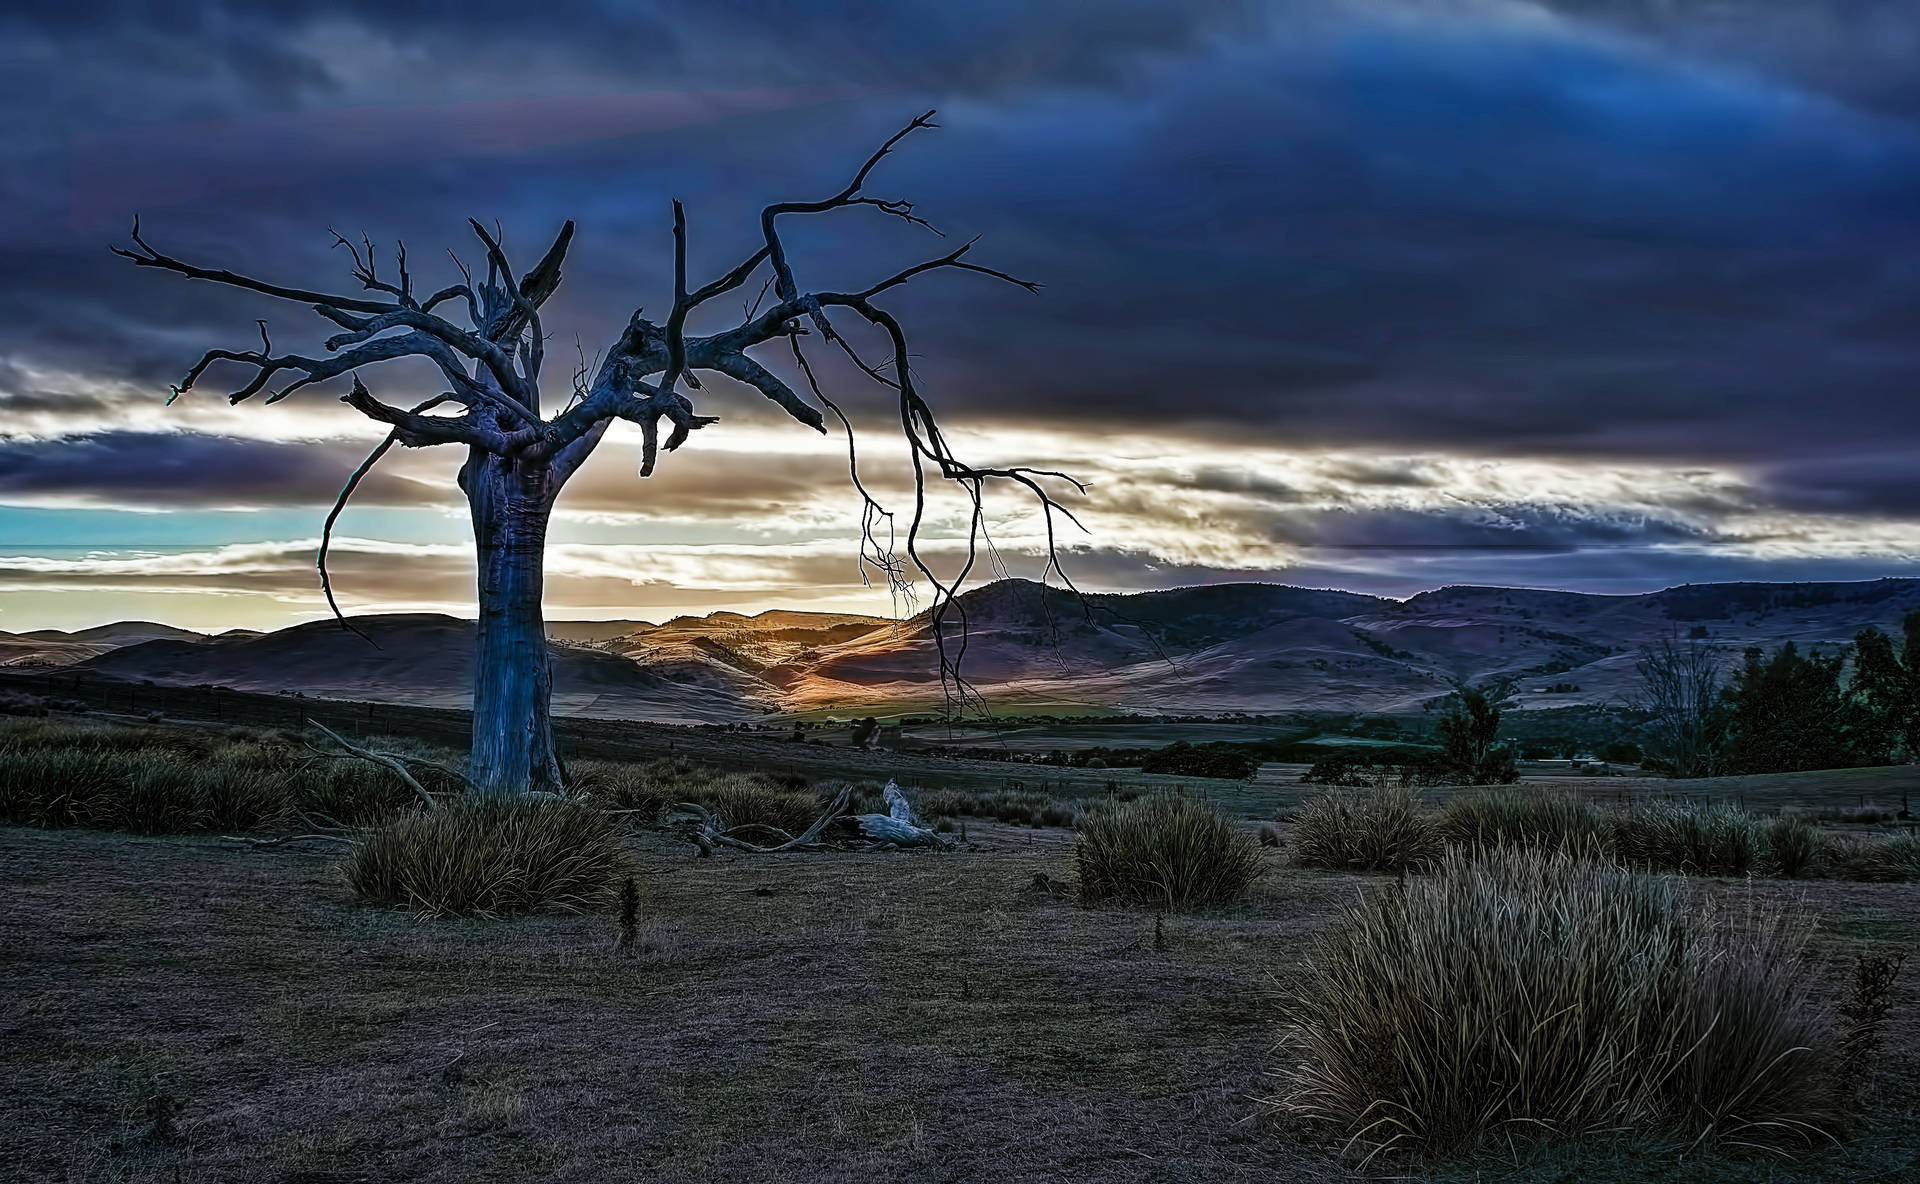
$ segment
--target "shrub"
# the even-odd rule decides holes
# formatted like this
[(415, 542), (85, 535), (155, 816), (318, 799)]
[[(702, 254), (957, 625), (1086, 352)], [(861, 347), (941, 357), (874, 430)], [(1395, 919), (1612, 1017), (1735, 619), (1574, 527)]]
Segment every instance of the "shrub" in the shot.
[(1350, 750), (1342, 749), (1315, 760), (1301, 778), (1303, 782), (1337, 787), (1358, 788), (1373, 785), (1379, 778), (1375, 763), (1365, 755)]
[(1611, 845), (1617, 860), (1629, 867), (1711, 876), (1744, 876), (1752, 870), (1765, 844), (1759, 820), (1743, 811), (1723, 806), (1707, 806), (1681, 802), (1662, 802), (1639, 806), (1611, 818)]
[(1196, 747), (1184, 740), (1156, 750), (1143, 756), (1140, 767), (1143, 773), (1152, 773), (1234, 780), (1249, 780), (1257, 774), (1261, 762), (1247, 754), (1230, 749), (1211, 747)]
[[(87, 826), (155, 833), (250, 830), (281, 825), (298, 810), (318, 821), (360, 825), (382, 822), (417, 803), (416, 795), (392, 772), (360, 760), (307, 761), (285, 734), (69, 723), (33, 719), (0, 721), (0, 821), (37, 826)], [(462, 786), (457, 774), (419, 765), (414, 775), (431, 790), (455, 794)], [(442, 755), (410, 741), (382, 743), (382, 747), (419, 756)]]
[(1893, 987), (1907, 958), (1906, 952), (1888, 953), (1876, 951), (1857, 953), (1845, 998), (1839, 1009), (1841, 1018), (1838, 1046), (1838, 1079), (1849, 1096), (1856, 1099), (1865, 1093), (1878, 1059), (1887, 1024), (1893, 1009)]
[(1097, 806), (1080, 819), (1073, 850), (1075, 880), (1080, 898), (1089, 903), (1112, 899), (1130, 903), (1171, 908), (1202, 907), (1228, 903), (1241, 897), (1264, 870), (1257, 845), (1212, 804), (1182, 797), (1157, 795), (1128, 802)]
[(1597, 851), (1602, 846), (1607, 828), (1606, 816), (1597, 806), (1567, 793), (1502, 787), (1484, 789), (1462, 794), (1447, 803), (1436, 825), (1445, 843), (1473, 848), (1524, 847), (1583, 852)]
[(116, 823), (122, 829), (141, 834), (181, 833), (199, 829), (202, 820), (193, 767), (167, 754), (154, 754), (138, 761), (128, 777), (116, 804)]
[(1448, 855), (1432, 876), (1400, 880), (1348, 911), (1309, 959), (1304, 986), (1292, 1009), (1302, 1056), (1279, 1103), (1297, 1114), (1334, 1123), (1371, 1156), (1389, 1148), (1426, 1153), (1468, 1150), (1484, 1141), (1651, 1127), (1692, 1139), (1789, 1140), (1819, 1136), (1838, 1124), (1823, 1051), (1832, 1044), (1828, 1016), (1805, 996), (1804, 929), (1768, 917), (1742, 928), (1689, 914), (1675, 883), (1556, 851), (1510, 849)]
[(1821, 866), (1824, 846), (1823, 838), (1819, 829), (1800, 816), (1783, 814), (1768, 821), (1764, 831), (1767, 870), (1770, 874), (1787, 878), (1795, 878), (1812, 873)]
[(549, 908), (580, 913), (608, 906), (631, 867), (631, 857), (614, 824), (603, 811), (574, 799), (481, 797), (457, 799), (435, 811), (407, 814), (364, 836), (349, 852), (344, 871), (351, 889), (364, 900), (439, 915), (503, 916)]
[(1416, 796), (1407, 787), (1385, 786), (1355, 794), (1331, 792), (1314, 797), (1304, 804), (1294, 821), (1293, 854), (1295, 862), (1304, 866), (1366, 871), (1402, 871), (1423, 869), (1442, 853), (1437, 829), (1421, 812)]

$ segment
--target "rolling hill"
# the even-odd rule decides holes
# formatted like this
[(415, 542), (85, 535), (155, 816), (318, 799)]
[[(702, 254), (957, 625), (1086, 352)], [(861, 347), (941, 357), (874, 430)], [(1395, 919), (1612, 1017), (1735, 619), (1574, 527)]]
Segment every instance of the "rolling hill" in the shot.
[[(1250, 582), (1078, 598), (1031, 582), (1006, 580), (966, 594), (944, 620), (949, 652), (964, 650), (962, 670), (972, 685), (1005, 711), (1126, 711), (1173, 714), (1296, 710), (1413, 712), (1460, 680), (1510, 684), (1519, 710), (1625, 701), (1634, 691), (1639, 648), (1665, 636), (1699, 638), (1734, 655), (1749, 645), (1842, 646), (1869, 624), (1892, 630), (1920, 601), (1920, 580), (1887, 580), (1859, 583), (1690, 585), (1642, 595), (1603, 595), (1507, 588), (1447, 587), (1402, 600)], [(926, 709), (942, 699), (936, 647), (928, 613), (904, 620), (776, 610), (752, 616), (723, 612), (668, 621), (555, 622), (551, 627), (557, 706), (562, 712), (680, 721), (749, 719), (779, 712), (888, 713)], [(449, 706), (465, 704), (473, 625), (452, 617), (414, 614), (359, 617), (378, 649), (326, 620), (268, 633), (207, 636), (138, 622), (75, 633), (0, 634), (0, 661), (73, 664), (122, 678)]]

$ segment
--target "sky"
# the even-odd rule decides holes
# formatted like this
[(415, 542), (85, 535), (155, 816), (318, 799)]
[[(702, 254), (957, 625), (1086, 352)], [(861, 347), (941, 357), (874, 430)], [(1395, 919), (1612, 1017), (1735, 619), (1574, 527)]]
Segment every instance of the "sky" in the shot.
[[(1088, 483), (1061, 561), (1082, 588), (1120, 590), (1251, 579), (1397, 595), (1466, 582), (1626, 593), (1711, 580), (1857, 579), (1920, 574), (1920, 13), (1908, 0), (1282, 0), (705, 3), (25, 2), (0, 18), (0, 631), (149, 619), (204, 629), (273, 627), (325, 614), (312, 560), (321, 521), (346, 477), (385, 430), (338, 403), (346, 378), (269, 405), (224, 399), (247, 375), (218, 369), (169, 407), (169, 388), (207, 347), (253, 348), (264, 317), (277, 347), (316, 352), (334, 328), (303, 307), (134, 267), (114, 255), (137, 212), (149, 242), (192, 261), (307, 287), (354, 290), (332, 232), (407, 249), (421, 285), (439, 287), (482, 256), (465, 220), (497, 224), (525, 269), (568, 218), (578, 224), (562, 287), (545, 309), (550, 402), (634, 314), (671, 305), (671, 200), (685, 201), (695, 284), (753, 251), (764, 204), (830, 195), (881, 141), (923, 109), (940, 115), (875, 169), (870, 192), (910, 200), (947, 238), (867, 209), (844, 210), (788, 228), (803, 287), (858, 287), (979, 234), (972, 258), (1044, 285), (1034, 294), (970, 273), (932, 273), (883, 300), (909, 327), (920, 383), (968, 461), (1061, 469)], [(641, 480), (637, 432), (622, 424), (561, 496), (546, 567), (549, 617), (660, 619), (681, 613), (780, 607), (895, 612), (888, 589), (862, 586), (844, 437), (812, 433), (747, 387), (710, 375), (696, 401), (719, 420)], [(340, 519), (332, 569), (348, 610), (473, 612), (471, 539), (451, 448), (395, 450)], [(854, 419), (864, 478), (882, 502), (903, 510), (912, 486), (890, 392), (823, 358), (821, 380)], [(1029, 501), (1002, 493), (987, 508), (1006, 571), (1038, 578), (1041, 528)], [(439, 389), (427, 366), (401, 360), (362, 372), (383, 400), (401, 404)], [(959, 557), (964, 503), (936, 501), (926, 551), (940, 564)], [(718, 330), (741, 312), (721, 300), (694, 329)], [(778, 348), (761, 360), (800, 384)]]

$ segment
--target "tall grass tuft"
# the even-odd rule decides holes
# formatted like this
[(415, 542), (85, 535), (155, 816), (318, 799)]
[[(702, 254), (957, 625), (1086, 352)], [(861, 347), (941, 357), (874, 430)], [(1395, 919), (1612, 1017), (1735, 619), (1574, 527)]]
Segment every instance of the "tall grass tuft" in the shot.
[(1822, 867), (1825, 848), (1823, 837), (1819, 829), (1798, 814), (1781, 814), (1765, 823), (1764, 834), (1766, 856), (1765, 867), (1768, 874), (1786, 878), (1796, 878), (1814, 874)]
[(435, 811), (406, 815), (366, 835), (351, 849), (344, 868), (350, 888), (364, 900), (439, 915), (503, 916), (548, 909), (581, 913), (609, 906), (631, 866), (631, 857), (618, 829), (602, 810), (572, 799), (479, 797), (456, 800)]
[(1839, 1111), (1824, 1064), (1833, 1039), (1830, 1018), (1805, 995), (1804, 930), (1773, 918), (1742, 928), (1689, 912), (1675, 883), (1553, 850), (1452, 851), (1431, 876), (1398, 881), (1347, 912), (1309, 960), (1304, 985), (1293, 1009), (1301, 1056), (1278, 1103), (1296, 1114), (1333, 1123), (1368, 1157), (1388, 1150), (1434, 1155), (1468, 1150), (1488, 1141), (1641, 1129), (1686, 1139), (1794, 1142), (1822, 1137), (1837, 1128)]
[[(236, 831), (275, 828), (301, 814), (320, 824), (368, 825), (386, 821), (416, 803), (415, 794), (390, 771), (360, 760), (316, 760), (289, 737), (271, 732), (218, 734), (198, 729), (108, 725), (29, 719), (0, 721), (0, 822), (45, 827), (82, 826), (150, 833), (173, 833), (203, 830)], [(454, 793), (462, 786), (455, 774), (420, 766), (415, 773), (432, 791)], [(441, 760), (446, 755), (402, 739), (381, 746)]]
[(1677, 802), (1656, 802), (1630, 809), (1612, 817), (1610, 846), (1616, 859), (1627, 867), (1710, 876), (1744, 876), (1753, 870), (1766, 845), (1759, 818), (1740, 810), (1722, 806), (1706, 806)]
[(1442, 840), (1434, 824), (1422, 812), (1417, 798), (1408, 787), (1384, 786), (1352, 793), (1337, 790), (1315, 796), (1303, 805), (1295, 820), (1293, 835), (1293, 859), (1303, 866), (1362, 871), (1418, 871), (1430, 866), (1442, 853)]
[(1520, 847), (1576, 852), (1594, 852), (1604, 844), (1607, 827), (1606, 815), (1598, 806), (1562, 791), (1527, 789), (1502, 786), (1469, 791), (1450, 800), (1441, 812), (1437, 824), (1442, 839), (1447, 845), (1481, 849)]
[(802, 832), (817, 819), (823, 808), (818, 795), (806, 789), (804, 780), (764, 773), (729, 772), (682, 759), (671, 758), (640, 763), (596, 761), (579, 762), (571, 768), (575, 791), (610, 810), (631, 811), (642, 825), (655, 823), (678, 802), (694, 802), (709, 808), (730, 827), (753, 825), (772, 826), (793, 835)]
[(1166, 794), (1096, 807), (1080, 818), (1072, 853), (1077, 893), (1087, 903), (1109, 900), (1167, 908), (1196, 908), (1229, 903), (1241, 897), (1264, 870), (1257, 844), (1211, 803)]
[(1920, 830), (1904, 830), (1897, 833), (1861, 836), (1834, 836), (1826, 847), (1828, 871), (1836, 878), (1869, 882), (1909, 882), (1920, 880)]
[(195, 769), (191, 764), (170, 754), (157, 754), (139, 762), (129, 775), (116, 804), (117, 824), (120, 829), (142, 834), (176, 834), (202, 829), (204, 818), (196, 783)]

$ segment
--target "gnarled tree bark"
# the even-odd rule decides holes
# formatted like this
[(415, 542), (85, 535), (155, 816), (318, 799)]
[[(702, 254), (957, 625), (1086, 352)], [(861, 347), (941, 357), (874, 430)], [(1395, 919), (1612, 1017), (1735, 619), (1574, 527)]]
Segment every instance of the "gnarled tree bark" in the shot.
[[(346, 483), (324, 527), (317, 561), (323, 594), (344, 625), (325, 564), (334, 522), (363, 477), (394, 448), (460, 444), (469, 450), (459, 481), (469, 501), (477, 555), (479, 615), (473, 677), (474, 728), (468, 779), (483, 793), (559, 790), (564, 774), (551, 731), (551, 671), (541, 607), (545, 541), (556, 498), (617, 419), (635, 423), (642, 435), (641, 477), (715, 417), (698, 414), (684, 388), (698, 391), (700, 371), (722, 374), (754, 388), (798, 421), (823, 432), (829, 410), (848, 433), (850, 477), (864, 504), (860, 565), (903, 587), (909, 565), (934, 585), (931, 630), (949, 699), (964, 706), (970, 690), (958, 672), (966, 622), (955, 600), (984, 536), (983, 492), (989, 483), (1011, 483), (1033, 497), (1045, 518), (1049, 572), (1060, 573), (1052, 551), (1055, 511), (1074, 519), (1048, 492), (1047, 481), (1085, 488), (1062, 474), (1017, 467), (979, 468), (957, 458), (915, 382), (904, 327), (876, 298), (931, 271), (966, 270), (1034, 290), (1037, 286), (967, 259), (972, 242), (854, 291), (804, 290), (795, 275), (779, 228), (781, 219), (862, 206), (932, 229), (909, 202), (866, 195), (867, 177), (904, 137), (933, 125), (928, 111), (871, 154), (845, 189), (821, 201), (776, 203), (761, 212), (762, 246), (737, 266), (696, 289), (687, 282), (687, 223), (680, 202), (673, 202), (674, 299), (663, 324), (634, 313), (589, 380), (580, 375), (570, 404), (549, 416), (542, 407), (540, 378), (546, 338), (539, 311), (558, 286), (574, 228), (569, 221), (531, 272), (517, 277), (497, 234), (469, 220), (488, 262), (483, 283), (456, 258), (462, 281), (417, 296), (403, 243), (394, 252), (394, 270), (383, 276), (372, 243), (334, 239), (352, 255), (352, 274), (367, 295), (349, 296), (287, 286), (183, 261), (152, 248), (134, 222), (131, 247), (113, 249), (136, 264), (307, 306), (336, 328), (319, 357), (277, 352), (262, 320), (259, 350), (209, 349), (172, 392), (183, 395), (216, 363), (250, 367), (253, 375), (228, 397), (235, 404), (266, 391), (269, 405), (317, 382), (353, 375), (353, 386), (341, 401), (391, 430)], [(892, 518), (860, 480), (851, 422), (821, 389), (799, 339), (810, 332), (845, 352), (862, 371), (895, 392), (915, 490), (902, 562), (891, 551)], [(966, 564), (949, 580), (938, 577), (918, 552), (929, 474), (961, 486), (972, 507)], [(436, 366), (448, 390), (407, 410), (381, 401), (360, 380), (358, 369), (401, 357), (423, 358)], [(776, 301), (721, 332), (689, 338), (688, 314), (743, 285), (765, 265)], [(885, 366), (868, 365), (830, 319), (841, 311), (872, 327), (892, 353)], [(786, 346), (814, 402), (749, 353), (774, 342)], [(950, 648), (945, 621), (950, 609), (960, 617), (960, 646)], [(465, 308), (466, 327), (434, 311), (442, 305)]]
[(564, 788), (551, 725), (552, 672), (542, 610), (545, 544), (557, 483), (549, 465), (511, 460), (474, 449), (460, 472), (460, 484), (469, 501), (477, 559), (479, 613), (473, 671), (473, 724), (468, 776), (483, 792), (511, 792), (522, 789), (556, 792)]

